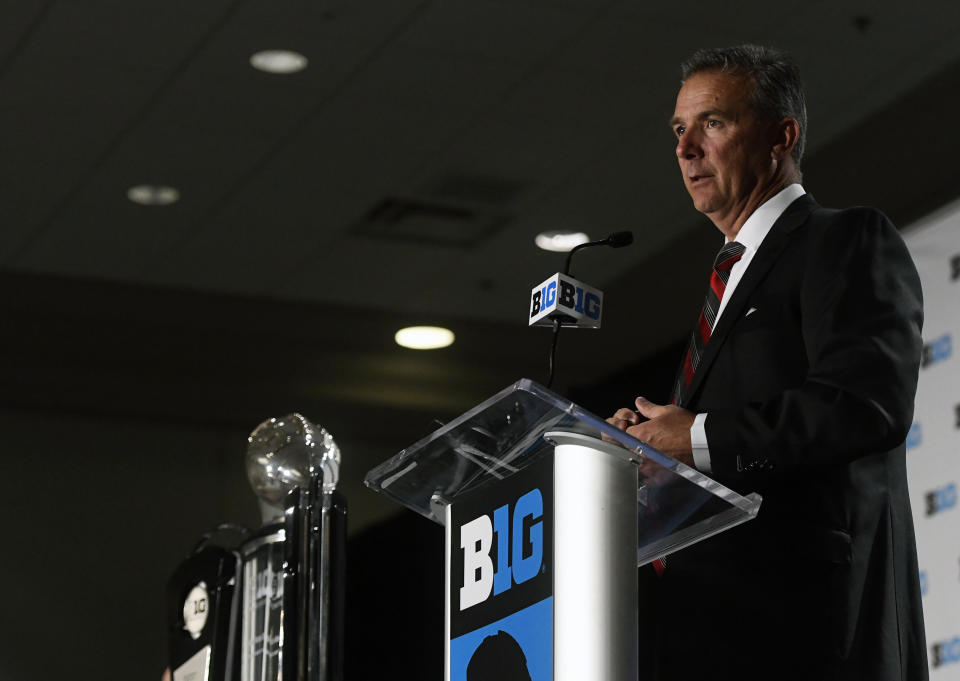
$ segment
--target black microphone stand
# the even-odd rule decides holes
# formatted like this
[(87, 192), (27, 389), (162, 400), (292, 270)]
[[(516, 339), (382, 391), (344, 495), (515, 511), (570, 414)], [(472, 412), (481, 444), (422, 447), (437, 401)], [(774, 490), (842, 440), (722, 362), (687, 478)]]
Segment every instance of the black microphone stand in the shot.
[[(565, 263), (563, 274), (570, 276), (570, 270), (573, 254), (579, 250), (590, 247), (606, 245), (617, 248), (629, 245), (633, 242), (633, 234), (627, 230), (611, 234), (604, 239), (587, 242), (577, 245), (568, 252)], [(546, 386), (549, 390), (552, 385), (555, 376), (556, 354), (559, 332), (562, 324), (559, 318), (554, 316), (551, 347), (549, 359), (549, 374)]]

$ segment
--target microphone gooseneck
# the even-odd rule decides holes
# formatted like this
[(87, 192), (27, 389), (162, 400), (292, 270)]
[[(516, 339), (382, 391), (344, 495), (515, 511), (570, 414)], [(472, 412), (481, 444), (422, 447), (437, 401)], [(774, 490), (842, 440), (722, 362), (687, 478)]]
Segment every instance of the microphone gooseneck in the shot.
[(548, 389), (552, 387), (556, 369), (556, 354), (559, 332), (561, 325), (559, 318), (553, 318), (553, 326), (551, 348), (549, 358), (549, 370), (548, 379), (546, 385)]
[(633, 234), (629, 231), (622, 231), (613, 233), (602, 239), (583, 243), (576, 246), (568, 252), (565, 265), (564, 274), (570, 275), (570, 267), (573, 254), (579, 250), (590, 247), (599, 246), (609, 246), (613, 248), (620, 248), (629, 245), (633, 242)]
[[(616, 249), (633, 244), (633, 234), (629, 231), (620, 231), (611, 234), (603, 239), (584, 243), (576, 246), (568, 252), (563, 273), (570, 276), (570, 267), (573, 254), (580, 249), (605, 245)], [(554, 318), (553, 323), (551, 347), (549, 359), (549, 373), (546, 387), (551, 388), (554, 379), (556, 366), (556, 356), (559, 332), (562, 324), (559, 318)]]

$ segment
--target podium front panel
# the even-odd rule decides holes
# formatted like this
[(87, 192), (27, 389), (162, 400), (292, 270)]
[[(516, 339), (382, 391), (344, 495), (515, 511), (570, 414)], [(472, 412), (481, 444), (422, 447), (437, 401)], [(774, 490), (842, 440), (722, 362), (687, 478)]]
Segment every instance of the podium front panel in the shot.
[(464, 681), (468, 678), (511, 678), (553, 679), (554, 645), (554, 579), (556, 568), (554, 545), (554, 469), (552, 457), (545, 457), (499, 484), (464, 495), (447, 508), (446, 582), (447, 678), (451, 681)]

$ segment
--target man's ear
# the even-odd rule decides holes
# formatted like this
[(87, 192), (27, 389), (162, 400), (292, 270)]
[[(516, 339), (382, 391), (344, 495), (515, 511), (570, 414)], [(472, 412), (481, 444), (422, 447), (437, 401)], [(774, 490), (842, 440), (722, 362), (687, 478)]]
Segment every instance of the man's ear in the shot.
[(774, 134), (773, 145), (771, 149), (771, 157), (777, 160), (782, 160), (790, 156), (799, 139), (800, 133), (800, 127), (798, 122), (794, 118), (786, 117), (776, 123), (774, 127)]

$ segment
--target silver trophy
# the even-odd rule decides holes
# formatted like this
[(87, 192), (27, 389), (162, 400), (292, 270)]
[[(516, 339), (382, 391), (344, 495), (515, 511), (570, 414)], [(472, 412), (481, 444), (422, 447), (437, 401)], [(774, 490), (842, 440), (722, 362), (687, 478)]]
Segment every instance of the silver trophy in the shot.
[(249, 435), (246, 462), (247, 475), (257, 496), (262, 518), (262, 527), (233, 548), (212, 545), (208, 540), (226, 525), (207, 535), (180, 565), (168, 584), (168, 630), (173, 681), (341, 681), (343, 677), (343, 592), (345, 565), (346, 503), (336, 489), (339, 476), (340, 452), (331, 435), (297, 413), (264, 421)]
[(247, 475), (258, 498), (263, 524), (261, 530), (240, 547), (243, 560), (240, 681), (325, 681), (342, 678), (342, 609), (346, 505), (336, 488), (339, 477), (340, 450), (329, 433), (296, 413), (262, 422), (249, 436), (246, 460)]

